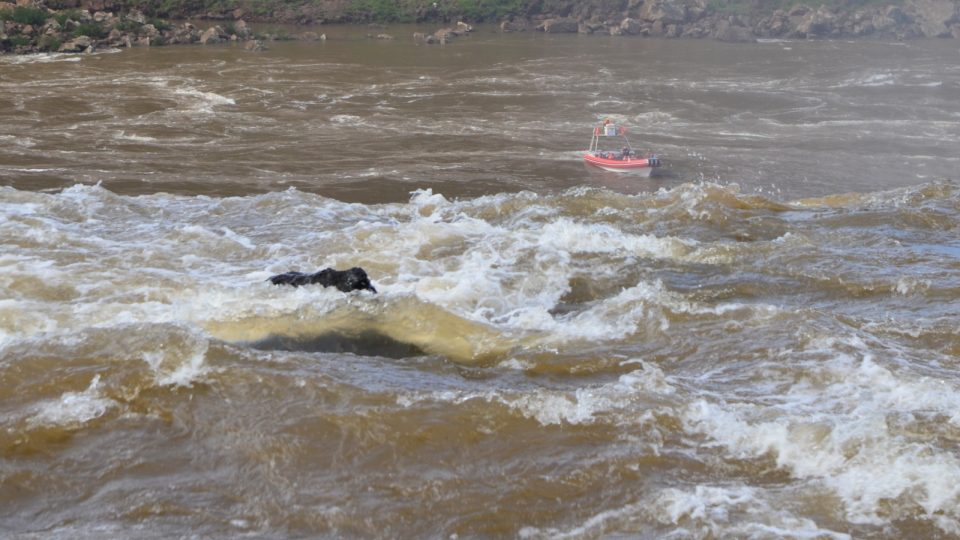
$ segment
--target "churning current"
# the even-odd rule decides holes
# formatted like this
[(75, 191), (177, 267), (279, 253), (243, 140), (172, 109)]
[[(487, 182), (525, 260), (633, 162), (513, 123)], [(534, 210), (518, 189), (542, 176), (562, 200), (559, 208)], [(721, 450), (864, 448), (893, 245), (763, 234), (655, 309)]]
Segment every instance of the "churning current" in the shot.
[[(769, 41), (753, 44), (478, 32), (447, 46), (417, 46), (400, 27), (393, 41), (367, 39), (365, 28), (332, 28), (323, 43), (275, 43), (257, 54), (234, 46), (146, 48), (86, 55), (0, 57), (0, 528), (11, 538), (960, 538), (960, 157), (960, 49), (949, 40), (903, 42)], [(580, 159), (595, 124), (607, 118), (626, 126), (633, 146), (659, 154), (665, 165), (648, 179), (588, 169)], [(268, 276), (327, 268), (364, 267), (379, 293), (272, 286)]]

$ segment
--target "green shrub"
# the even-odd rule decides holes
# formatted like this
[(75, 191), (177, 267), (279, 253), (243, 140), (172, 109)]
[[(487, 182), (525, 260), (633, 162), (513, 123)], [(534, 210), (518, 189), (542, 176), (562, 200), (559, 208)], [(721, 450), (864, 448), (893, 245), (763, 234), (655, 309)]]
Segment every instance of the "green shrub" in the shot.
[(400, 8), (394, 0), (356, 0), (352, 4), (348, 11), (351, 18), (358, 21), (397, 22), (407, 22), (408, 17), (401, 13)]
[(30, 45), (31, 41), (29, 37), (21, 35), (15, 35), (9, 37), (10, 43), (15, 47), (19, 46), (23, 46)]
[(457, 0), (457, 7), (459, 10), (459, 15), (468, 20), (475, 21), (481, 20), (483, 17), (483, 8), (479, 0)]
[(69, 9), (58, 12), (54, 17), (57, 22), (62, 26), (66, 23), (67, 20), (80, 21), (81, 19), (82, 11), (77, 9)]
[(493, 20), (502, 20), (511, 16), (522, 14), (524, 12), (526, 5), (522, 0), (503, 0), (496, 4), (492, 13)]
[(39, 8), (23, 6), (17, 6), (13, 12), (13, 21), (25, 24), (29, 24), (35, 26), (41, 26), (45, 24), (49, 15), (46, 10)]
[[(710, 0), (707, 4), (707, 9), (712, 12), (724, 14), (743, 15), (749, 13), (751, 9), (750, 2), (741, 0)], [(775, 6), (771, 5), (771, 12), (776, 9), (779, 9), (779, 5)]]
[(23, 6), (18, 6), (11, 10), (5, 10), (0, 13), (0, 20), (9, 20), (17, 23), (38, 26), (42, 26), (48, 18), (48, 14), (45, 10), (38, 8)]
[(81, 23), (74, 31), (73, 36), (87, 36), (93, 39), (102, 39), (108, 36), (108, 31), (99, 23), (93, 22)]
[[(145, 11), (158, 16), (169, 17), (180, 17), (185, 15), (202, 13), (217, 9), (219, 2), (208, 0), (162, 0), (158, 1), (132, 2), (139, 5)], [(266, 1), (262, 0), (258, 0), (253, 3), (271, 3), (273, 0)]]
[(171, 24), (165, 20), (158, 18), (152, 18), (148, 20), (148, 24), (153, 25), (158, 31), (162, 32), (168, 30), (172, 28)]
[[(439, 3), (438, 10), (442, 19), (450, 21), (463, 20), (470, 22), (499, 21), (524, 12), (526, 4), (524, 0), (447, 0)], [(545, 10), (560, 11), (563, 8), (544, 7), (540, 6)]]
[(235, 0), (221, 0), (217, 1), (211, 2), (211, 8), (221, 11), (231, 11), (239, 7), (239, 2)]
[(114, 28), (122, 32), (135, 33), (143, 26), (135, 21), (129, 20), (124, 20), (117, 24), (116, 24)]
[(61, 45), (61, 40), (54, 36), (46, 35), (39, 40), (38, 47), (42, 50), (52, 52), (58, 51)]
[(183, 2), (176, 0), (163, 0), (160, 4), (157, 11), (161, 14), (168, 15), (175, 12), (180, 9), (182, 9)]

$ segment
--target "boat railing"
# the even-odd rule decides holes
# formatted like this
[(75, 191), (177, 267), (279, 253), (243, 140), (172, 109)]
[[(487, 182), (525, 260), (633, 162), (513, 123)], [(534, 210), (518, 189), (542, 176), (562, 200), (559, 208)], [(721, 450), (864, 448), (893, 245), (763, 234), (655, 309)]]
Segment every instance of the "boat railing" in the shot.
[(594, 128), (588, 152), (595, 153), (599, 151), (599, 143), (601, 138), (614, 137), (622, 138), (624, 142), (624, 146), (632, 152), (632, 148), (626, 136), (626, 128), (614, 123), (607, 122)]

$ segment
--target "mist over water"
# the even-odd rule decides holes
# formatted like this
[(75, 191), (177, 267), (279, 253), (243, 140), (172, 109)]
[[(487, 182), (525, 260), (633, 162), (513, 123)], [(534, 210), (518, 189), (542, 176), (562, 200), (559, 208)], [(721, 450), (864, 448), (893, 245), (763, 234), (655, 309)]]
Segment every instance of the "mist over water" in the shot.
[[(365, 39), (365, 29), (335, 28), (324, 43), (276, 43), (259, 55), (232, 46), (143, 49), (83, 56), (0, 57), (0, 529), (13, 538), (325, 537), (348, 538), (960, 538), (960, 321), (959, 49), (951, 42), (765, 42), (749, 45), (586, 36), (498, 35), (484, 30), (446, 47), (414, 46), (403, 27), (390, 42)], [(579, 160), (594, 123), (608, 117), (628, 125), (633, 145), (663, 155), (665, 167), (648, 180), (589, 170)], [(270, 286), (273, 273), (365, 267), (379, 293)]]

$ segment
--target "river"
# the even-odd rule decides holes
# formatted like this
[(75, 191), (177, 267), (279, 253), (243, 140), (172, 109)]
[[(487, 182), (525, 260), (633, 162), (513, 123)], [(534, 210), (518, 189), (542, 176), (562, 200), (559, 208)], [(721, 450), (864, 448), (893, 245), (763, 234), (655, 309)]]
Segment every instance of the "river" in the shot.
[[(144, 48), (88, 55), (0, 56), (0, 529), (9, 538), (960, 538), (960, 48), (955, 41), (764, 41), (754, 44), (527, 33), (501, 35), (484, 28), (445, 46), (417, 45), (410, 26), (388, 28), (397, 40), (368, 39), (366, 27), (323, 27), (325, 42), (271, 42), (263, 53), (232, 45)], [(648, 179), (593, 170), (580, 160), (594, 126), (606, 118), (625, 126), (633, 146), (659, 155), (665, 164)], [(327, 268), (365, 267), (379, 293), (272, 286), (268, 276)]]

